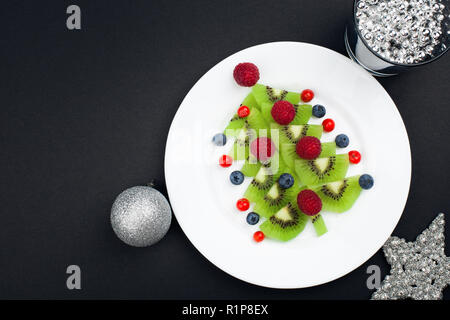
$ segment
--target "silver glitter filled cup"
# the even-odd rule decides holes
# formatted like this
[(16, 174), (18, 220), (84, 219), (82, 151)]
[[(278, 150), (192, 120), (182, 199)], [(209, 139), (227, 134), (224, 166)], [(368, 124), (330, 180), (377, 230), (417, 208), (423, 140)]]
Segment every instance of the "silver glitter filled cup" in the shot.
[(448, 51), (450, 44), (450, 0), (354, 0), (353, 15), (347, 25), (345, 33), (345, 44), (349, 57), (374, 75), (382, 77), (391, 76), (432, 62), (440, 58)]

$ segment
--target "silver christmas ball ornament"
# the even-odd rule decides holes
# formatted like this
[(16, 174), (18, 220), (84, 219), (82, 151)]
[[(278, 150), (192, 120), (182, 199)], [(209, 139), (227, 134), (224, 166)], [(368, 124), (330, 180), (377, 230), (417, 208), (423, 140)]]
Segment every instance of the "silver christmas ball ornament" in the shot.
[(154, 244), (164, 237), (170, 227), (172, 215), (170, 206), (166, 198), (158, 191), (151, 187), (143, 186), (135, 186), (124, 191), (115, 199), (111, 211), (111, 224), (114, 231), (119, 238), (128, 245), (138, 247), (146, 247)]

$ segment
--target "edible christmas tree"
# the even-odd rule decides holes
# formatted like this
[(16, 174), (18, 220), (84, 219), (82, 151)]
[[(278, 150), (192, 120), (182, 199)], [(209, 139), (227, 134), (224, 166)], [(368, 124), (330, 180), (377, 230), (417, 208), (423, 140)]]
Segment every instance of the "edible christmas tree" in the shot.
[(334, 130), (334, 122), (328, 118), (320, 125), (309, 123), (311, 117), (322, 118), (325, 114), (325, 108), (319, 104), (314, 106), (304, 103), (312, 100), (314, 93), (307, 89), (301, 93), (291, 92), (256, 83), (225, 129), (224, 133), (226, 137), (235, 139), (228, 156), (235, 160), (244, 160), (242, 170), (232, 172), (231, 182), (241, 184), (244, 176), (252, 178), (243, 198), (238, 201), (238, 208), (248, 210), (248, 205), (242, 207), (242, 200), (246, 203), (254, 203), (254, 208), (247, 218), (248, 224), (257, 224), (260, 216), (264, 221), (259, 226), (262, 233), (254, 236), (255, 240), (260, 241), (265, 236), (283, 241), (287, 241), (294, 238), (303, 231), (308, 220), (312, 222), (319, 237), (328, 231), (321, 213), (322, 211), (343, 213), (351, 208), (363, 189), (371, 189), (374, 180), (368, 175), (345, 177), (350, 163), (358, 163), (361, 157), (356, 150), (349, 153), (336, 154), (337, 148), (346, 148), (350, 142), (346, 135), (338, 135), (334, 142), (321, 142), (322, 134)]

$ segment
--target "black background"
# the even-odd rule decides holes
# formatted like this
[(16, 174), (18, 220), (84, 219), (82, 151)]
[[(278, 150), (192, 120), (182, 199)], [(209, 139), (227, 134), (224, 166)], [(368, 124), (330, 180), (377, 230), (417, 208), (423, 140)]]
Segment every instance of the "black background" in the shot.
[[(0, 130), (1, 134), (0, 151), (1, 184), (0, 195), (0, 298), (87, 298), (202, 299), (368, 299), (371, 293), (366, 286), (366, 267), (372, 264), (380, 265), (383, 275), (390, 270), (381, 251), (359, 268), (342, 278), (325, 285), (301, 290), (277, 290), (257, 287), (233, 278), (212, 265), (191, 245), (175, 220), (167, 236), (155, 246), (144, 249), (130, 248), (116, 238), (109, 224), (110, 207), (115, 197), (127, 187), (146, 183), (154, 177), (165, 194), (163, 162), (166, 138), (172, 118), (186, 93), (207, 70), (234, 52), (256, 44), (285, 40), (309, 42), (345, 53), (343, 35), (345, 23), (352, 11), (352, 1), (307, 0), (277, 1), (258, 0), (234, 1), (56, 1), (3, 1), (0, 7)], [(404, 119), (410, 139), (413, 163), (412, 183), (407, 206), (394, 234), (412, 241), (438, 213), (447, 211), (450, 205), (449, 134), (449, 55), (432, 64), (396, 77), (379, 80), (396, 103)], [(69, 31), (66, 27), (66, 7), (77, 3), (82, 9), (82, 31)], [(66, 267), (72, 264), (80, 265), (82, 272), (82, 290), (66, 290)]]

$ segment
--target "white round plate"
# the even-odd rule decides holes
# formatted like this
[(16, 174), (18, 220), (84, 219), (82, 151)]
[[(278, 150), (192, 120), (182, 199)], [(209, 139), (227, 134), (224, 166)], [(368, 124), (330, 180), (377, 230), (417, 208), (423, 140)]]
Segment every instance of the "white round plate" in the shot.
[[(411, 173), (411, 158), (408, 136), (397, 108), (383, 87), (368, 73), (349, 59), (331, 50), (310, 44), (293, 42), (275, 42), (252, 47), (236, 53), (217, 64), (198, 81), (184, 99), (173, 120), (166, 145), (165, 172), (167, 187), (172, 207), (179, 224), (191, 242), (205, 257), (222, 270), (237, 278), (256, 285), (275, 288), (299, 288), (319, 285), (336, 279), (354, 270), (376, 253), (393, 231), (403, 211), (409, 190)], [(257, 244), (251, 237), (258, 227), (246, 224), (246, 213), (239, 212), (234, 205), (242, 196), (251, 179), (249, 178), (240, 186), (233, 186), (228, 179), (230, 173), (241, 168), (242, 162), (225, 169), (218, 165), (219, 156), (229, 152), (233, 141), (228, 141), (224, 147), (216, 147), (211, 141), (213, 135), (222, 131), (250, 89), (238, 86), (232, 77), (233, 69), (239, 62), (254, 62), (260, 70), (260, 83), (296, 92), (309, 88), (316, 92), (312, 103), (326, 105), (326, 116), (335, 120), (336, 128), (330, 133), (324, 133), (322, 141), (333, 141), (337, 134), (344, 133), (350, 137), (350, 146), (344, 149), (338, 149), (338, 153), (346, 153), (353, 149), (361, 151), (362, 159), (359, 164), (350, 166), (348, 176), (367, 172), (374, 177), (375, 185), (371, 190), (364, 190), (350, 211), (340, 214), (324, 212), (323, 216), (328, 229), (325, 235), (318, 238), (310, 222), (299, 236), (288, 242), (267, 239)], [(321, 123), (320, 119), (312, 118), (311, 123)]]

